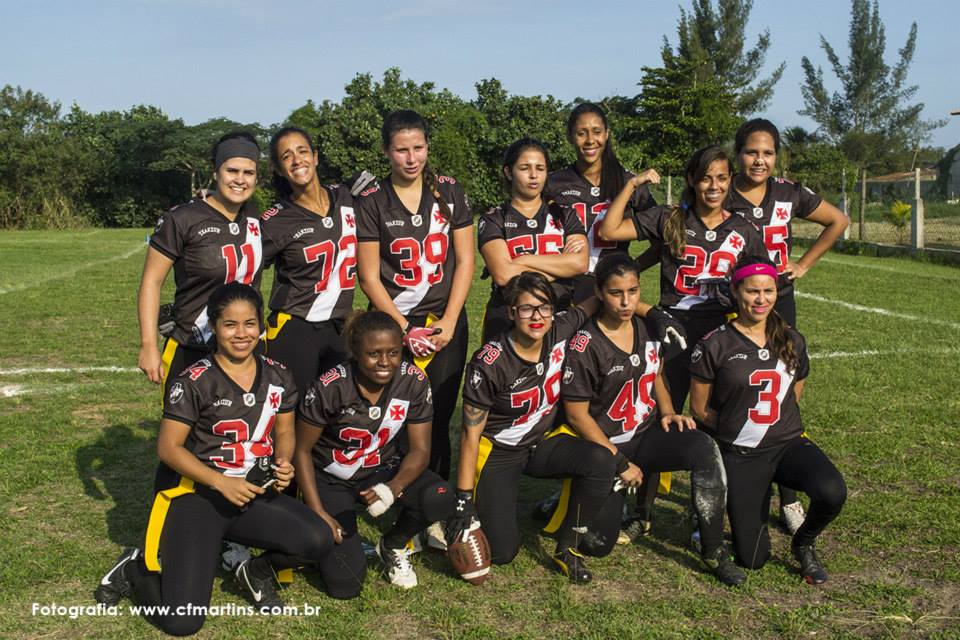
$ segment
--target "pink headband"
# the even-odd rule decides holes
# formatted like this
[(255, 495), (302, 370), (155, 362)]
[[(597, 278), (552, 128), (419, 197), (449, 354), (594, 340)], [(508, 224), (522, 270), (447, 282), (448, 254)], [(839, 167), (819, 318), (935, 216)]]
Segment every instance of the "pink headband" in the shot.
[(756, 263), (740, 268), (734, 272), (731, 280), (731, 284), (735, 284), (748, 277), (759, 275), (767, 275), (776, 280), (777, 274), (775, 267), (767, 264), (760, 263)]

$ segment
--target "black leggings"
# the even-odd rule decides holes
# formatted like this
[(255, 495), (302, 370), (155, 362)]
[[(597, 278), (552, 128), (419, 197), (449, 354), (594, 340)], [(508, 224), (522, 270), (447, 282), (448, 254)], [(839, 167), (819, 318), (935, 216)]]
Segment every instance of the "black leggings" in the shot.
[[(703, 556), (708, 557), (722, 544), (723, 516), (726, 498), (726, 479), (720, 453), (714, 440), (704, 432), (693, 430), (678, 431), (674, 424), (669, 432), (665, 432), (656, 424), (634, 439), (617, 447), (646, 474), (653, 472), (687, 470), (691, 472), (691, 489), (693, 505), (700, 522)], [(596, 535), (600, 546), (587, 548), (581, 546), (582, 551), (600, 557), (609, 554), (618, 536), (624, 499), (624, 492), (610, 492), (592, 530)]]
[[(322, 373), (336, 365), (346, 361), (349, 357), (342, 334), (343, 320), (333, 320), (318, 322), (309, 322), (301, 318), (284, 314), (287, 318), (273, 338), (266, 341), (265, 354), (272, 359), (285, 364), (293, 373), (298, 390), (302, 397), (308, 385)], [(275, 310), (268, 319), (268, 334), (277, 327), (280, 314)]]
[(566, 435), (557, 435), (543, 441), (535, 447), (526, 449), (509, 449), (493, 448), (483, 465), (478, 470), (479, 477), (475, 492), (475, 502), (481, 524), (490, 545), (493, 564), (507, 564), (516, 556), (520, 547), (520, 534), (517, 518), (517, 504), (521, 474), (539, 478), (573, 478), (569, 504), (565, 518), (558, 532), (557, 551), (576, 546), (580, 532), (573, 529), (589, 528), (612, 486), (616, 468), (614, 456), (604, 447), (595, 443)]
[[(794, 289), (791, 285), (785, 292), (778, 291), (778, 295), (774, 309), (786, 323), (795, 328), (796, 328), (796, 303)], [(798, 501), (797, 491), (782, 485), (778, 485), (781, 506), (794, 503)]]
[[(343, 599), (355, 598), (360, 594), (366, 570), (366, 559), (362, 549), (357, 524), (357, 508), (365, 508), (359, 497), (359, 492), (378, 483), (389, 481), (395, 475), (400, 465), (386, 467), (355, 485), (345, 484), (321, 471), (317, 471), (317, 487), (323, 508), (337, 520), (343, 531), (343, 540), (317, 566), (327, 592), (332, 598)], [(396, 502), (398, 509), (396, 522), (383, 534), (384, 546), (393, 549), (402, 548), (412, 536), (427, 527), (430, 523), (447, 519), (453, 511), (454, 499), (452, 488), (436, 474), (426, 469), (415, 481), (405, 488), (401, 497)]]
[(811, 501), (805, 520), (793, 538), (793, 545), (810, 545), (829, 523), (838, 516), (846, 499), (847, 491), (843, 477), (830, 460), (813, 442), (803, 436), (784, 444), (759, 451), (739, 447), (721, 446), (728, 482), (728, 510), (736, 558), (740, 564), (751, 569), (761, 568), (770, 557), (770, 543), (767, 525), (770, 497), (770, 485), (772, 481), (806, 493)]
[(201, 612), (176, 612), (176, 608), (191, 605), (204, 608), (209, 605), (213, 582), (220, 559), (221, 542), (225, 538), (253, 547), (270, 549), (250, 563), (268, 564), (274, 571), (320, 561), (328, 555), (333, 544), (332, 533), (326, 523), (301, 502), (272, 490), (254, 500), (244, 509), (234, 506), (212, 489), (201, 486), (195, 492), (175, 498), (171, 503), (164, 522), (159, 548), (162, 570), (160, 574), (149, 572), (141, 559), (127, 574), (133, 584), (136, 601), (141, 605), (169, 606), (167, 615), (154, 614), (146, 619), (166, 633), (179, 636), (195, 634), (204, 624), (205, 614)]
[[(444, 479), (449, 478), (451, 463), (450, 422), (459, 398), (460, 387), (466, 359), (469, 336), (466, 312), (462, 311), (457, 321), (454, 337), (443, 349), (436, 353), (425, 371), (431, 386), (433, 405), (433, 417), (431, 433), (431, 454), (428, 468)], [(424, 326), (426, 318), (422, 317), (410, 317), (409, 321), (416, 326)]]

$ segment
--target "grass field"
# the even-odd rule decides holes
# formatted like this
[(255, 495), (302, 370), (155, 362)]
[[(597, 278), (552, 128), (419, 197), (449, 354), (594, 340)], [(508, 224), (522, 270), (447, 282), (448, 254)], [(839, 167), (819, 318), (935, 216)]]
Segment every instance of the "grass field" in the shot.
[[(452, 575), (441, 556), (417, 557), (420, 589), (401, 594), (371, 569), (361, 599), (333, 602), (314, 587), (308, 574), (285, 593), (288, 604), (317, 606), (317, 615), (272, 619), (226, 616), (209, 619), (199, 637), (438, 638), (761, 638), (960, 637), (960, 396), (956, 381), (960, 351), (960, 269), (905, 260), (829, 255), (799, 284), (799, 318), (814, 360), (802, 405), (806, 427), (847, 478), (849, 497), (845, 510), (818, 544), (832, 580), (818, 589), (802, 583), (789, 556), (789, 538), (773, 531), (774, 559), (739, 589), (725, 589), (697, 566), (681, 516), (689, 487), (681, 473), (674, 494), (658, 501), (652, 535), (589, 564), (597, 579), (587, 587), (572, 586), (548, 566), (553, 541), (540, 537), (528, 516), (531, 503), (553, 488), (549, 483), (525, 481), (520, 510), (525, 545), (514, 564), (496, 570), (488, 584), (476, 589)], [(134, 306), (147, 230), (91, 230), (74, 233), (0, 232), (0, 515), (0, 636), (12, 638), (142, 638), (160, 634), (132, 615), (113, 617), (33, 615), (33, 604), (92, 605), (92, 588), (123, 546), (142, 544), (155, 464), (154, 440), (159, 418), (160, 393), (135, 370), (138, 341)], [(477, 282), (469, 302), (473, 350), (489, 284)], [(246, 604), (228, 578), (214, 585), (213, 605)], [(642, 280), (647, 297), (656, 298), (656, 275), (649, 271)]]

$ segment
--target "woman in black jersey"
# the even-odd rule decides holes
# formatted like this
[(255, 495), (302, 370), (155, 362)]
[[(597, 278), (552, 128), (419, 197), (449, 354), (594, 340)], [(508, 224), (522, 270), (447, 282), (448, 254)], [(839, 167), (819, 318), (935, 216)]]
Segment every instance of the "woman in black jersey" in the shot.
[[(630, 242), (612, 242), (601, 239), (597, 234), (599, 227), (596, 223), (603, 218), (610, 203), (634, 175), (623, 167), (615, 152), (606, 114), (600, 106), (588, 101), (577, 105), (569, 114), (566, 125), (567, 140), (576, 150), (576, 162), (570, 166), (550, 173), (544, 193), (546, 198), (573, 209), (585, 230), (588, 241), (589, 259), (586, 272), (574, 278), (574, 303), (594, 296), (593, 276), (597, 262), (604, 252), (615, 250), (627, 251)], [(646, 186), (641, 184), (633, 193), (628, 205), (632, 211), (640, 211), (655, 206), (656, 202)], [(642, 265), (644, 269), (656, 263), (656, 253), (648, 253), (649, 262)]]
[(473, 220), (463, 188), (454, 178), (435, 174), (428, 165), (429, 138), (427, 124), (417, 112), (403, 110), (390, 113), (385, 119), (381, 130), (382, 148), (391, 165), (391, 174), (378, 185), (362, 192), (357, 200), (358, 226), (358, 269), (361, 287), (373, 306), (392, 317), (404, 331), (404, 341), (428, 376), (435, 400), (430, 468), (445, 479), (450, 472), (450, 447), (449, 424), (455, 406), (467, 351), (468, 329), (464, 306), (474, 273)]
[(99, 602), (113, 606), (122, 597), (132, 596), (139, 605), (169, 608), (167, 613), (146, 614), (149, 621), (170, 635), (189, 635), (197, 632), (204, 623), (224, 537), (268, 551), (236, 568), (237, 583), (261, 611), (273, 611), (283, 605), (276, 591), (275, 571), (322, 560), (330, 550), (334, 539), (325, 523), (301, 502), (279, 492), (293, 479), (294, 427), (293, 411), (298, 395), (290, 372), (277, 362), (252, 354), (262, 329), (262, 299), (253, 288), (237, 283), (220, 285), (209, 298), (207, 311), (216, 346), (215, 353), (194, 363), (173, 379), (166, 397), (157, 445), (159, 459), (177, 474), (177, 482), (156, 495), (144, 549), (126, 549), (115, 566), (102, 578), (94, 594)]
[(364, 506), (372, 516), (382, 515), (395, 501), (399, 507), (395, 523), (382, 535), (376, 551), (384, 563), (386, 576), (393, 584), (405, 589), (415, 587), (418, 581), (409, 559), (408, 540), (431, 523), (447, 519), (453, 508), (453, 491), (443, 479), (427, 468), (430, 450), (433, 404), (429, 384), (423, 371), (403, 358), (401, 329), (389, 315), (379, 311), (366, 311), (348, 323), (346, 333), (351, 359), (325, 372), (307, 388), (298, 412), (295, 462), (298, 482), (306, 504), (328, 524), (337, 544), (331, 554), (318, 566), (322, 581), (330, 596), (345, 600), (359, 595), (367, 565), (357, 529), (357, 504)]
[(577, 549), (582, 529), (590, 525), (613, 484), (615, 465), (613, 456), (603, 446), (560, 432), (550, 433), (557, 416), (564, 357), (569, 339), (598, 305), (595, 298), (556, 314), (556, 296), (549, 280), (538, 272), (523, 272), (510, 280), (504, 292), (513, 328), (482, 346), (468, 362), (464, 387), (460, 457), (457, 478), (457, 510), (447, 525), (447, 539), (454, 540), (477, 516), (489, 542), (493, 564), (508, 564), (520, 550), (520, 533), (516, 518), (520, 474), (541, 478), (573, 478), (569, 506), (557, 534), (557, 544), (553, 558), (560, 571), (579, 584), (593, 579)]
[(524, 271), (537, 271), (551, 281), (557, 300), (557, 312), (566, 309), (572, 301), (574, 277), (586, 271), (589, 258), (583, 225), (572, 209), (547, 201), (542, 195), (549, 165), (549, 157), (543, 144), (531, 138), (522, 138), (509, 146), (503, 160), (503, 173), (510, 190), (510, 199), (479, 218), (478, 225), (478, 246), (493, 281), (491, 295), (485, 310), (482, 340), (486, 342), (512, 327), (502, 289), (510, 279)]
[(618, 536), (626, 488), (639, 486), (644, 476), (652, 472), (690, 470), (692, 503), (700, 525), (702, 558), (705, 564), (724, 584), (737, 585), (745, 581), (746, 575), (730, 561), (722, 541), (726, 487), (723, 467), (716, 444), (707, 434), (696, 430), (693, 419), (675, 412), (661, 374), (663, 367), (661, 342), (635, 313), (640, 294), (638, 266), (624, 253), (611, 253), (601, 259), (596, 270), (596, 290), (603, 306), (570, 340), (561, 390), (566, 419), (580, 437), (607, 448), (616, 459), (619, 485), (607, 498), (588, 536), (580, 543), (580, 551), (600, 557), (609, 554)]
[[(152, 383), (163, 384), (166, 393), (171, 379), (186, 366), (210, 352), (211, 331), (206, 304), (212, 292), (219, 284), (237, 282), (259, 287), (262, 264), (261, 224), (247, 203), (255, 191), (260, 150), (253, 136), (246, 132), (225, 134), (213, 147), (212, 158), (216, 188), (203, 197), (173, 208), (159, 218), (147, 252), (138, 298), (138, 312), (141, 342), (138, 365)], [(174, 327), (165, 340), (162, 354), (157, 343), (161, 288), (171, 268), (174, 272), (176, 288), (173, 306)]]
[(270, 155), (273, 168), (273, 185), (280, 201), (261, 215), (263, 238), (264, 262), (275, 266), (274, 282), (269, 304), (271, 312), (267, 322), (266, 351), (270, 357), (288, 365), (293, 372), (299, 391), (303, 392), (319, 373), (346, 359), (347, 354), (342, 335), (343, 323), (353, 304), (356, 264), (356, 217), (350, 188), (342, 185), (323, 185), (317, 174), (317, 153), (305, 131), (295, 127), (283, 127), (270, 141)]
[[(740, 126), (735, 137), (735, 150), (740, 170), (735, 177), (728, 204), (729, 210), (739, 213), (756, 224), (761, 231), (769, 257), (773, 261), (778, 273), (778, 290), (776, 311), (788, 325), (797, 327), (794, 281), (802, 277), (835, 244), (849, 224), (849, 220), (841, 211), (808, 188), (785, 179), (773, 177), (781, 142), (779, 131), (773, 123), (764, 119), (752, 119)], [(796, 262), (790, 259), (793, 240), (792, 221), (797, 218), (813, 221), (823, 227), (817, 240)], [(779, 487), (781, 522), (793, 534), (803, 521), (804, 513), (796, 493), (789, 488)]]
[(767, 527), (771, 481), (810, 495), (810, 507), (791, 544), (793, 556), (799, 562), (801, 575), (811, 585), (825, 582), (828, 577), (813, 547), (818, 536), (839, 514), (847, 497), (844, 479), (824, 452), (805, 436), (798, 403), (810, 368), (805, 339), (794, 329), (786, 324), (774, 309), (777, 295), (777, 270), (766, 257), (741, 260), (732, 274), (732, 292), (737, 304), (737, 317), (708, 335), (695, 348), (691, 356), (691, 411), (700, 424), (716, 439), (722, 454), (728, 480), (728, 510), (737, 562), (750, 569), (761, 568), (770, 557), (770, 542)]

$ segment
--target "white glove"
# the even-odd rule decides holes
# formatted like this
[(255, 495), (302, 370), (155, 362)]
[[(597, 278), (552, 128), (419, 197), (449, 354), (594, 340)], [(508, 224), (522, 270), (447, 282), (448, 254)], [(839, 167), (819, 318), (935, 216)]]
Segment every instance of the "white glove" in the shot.
[(390, 488), (385, 483), (379, 483), (370, 487), (377, 495), (379, 499), (368, 505), (367, 510), (370, 515), (374, 517), (378, 517), (383, 514), (391, 507), (394, 502), (395, 498)]

